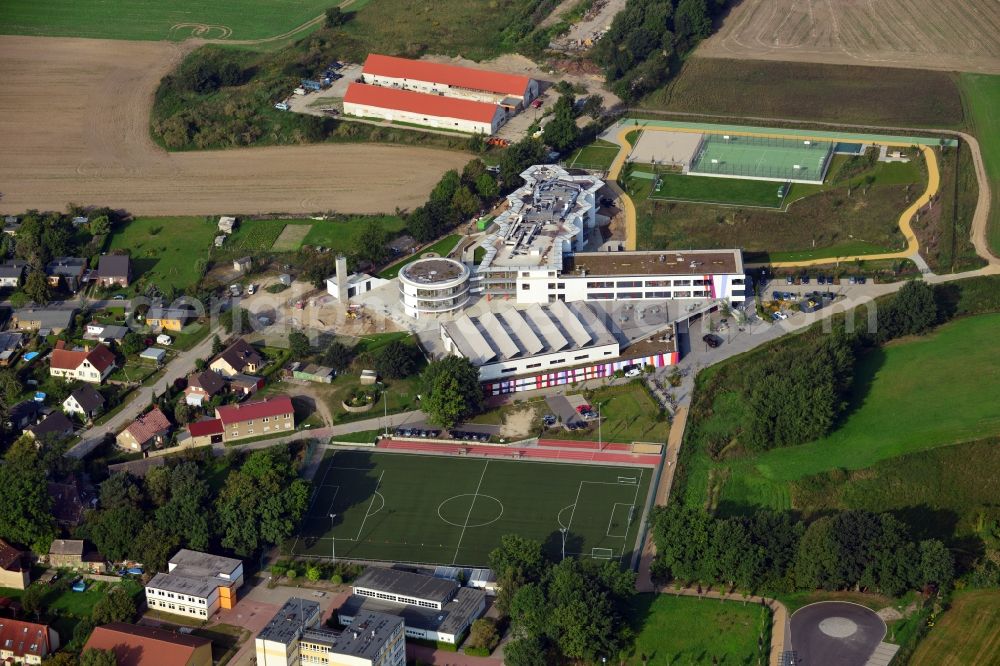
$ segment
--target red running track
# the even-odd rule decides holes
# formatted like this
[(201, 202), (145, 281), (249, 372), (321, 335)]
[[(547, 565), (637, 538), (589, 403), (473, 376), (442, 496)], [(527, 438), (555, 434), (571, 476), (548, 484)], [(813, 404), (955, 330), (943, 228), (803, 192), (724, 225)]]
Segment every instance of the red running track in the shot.
[(576, 440), (538, 439), (538, 445), (545, 447), (573, 448), (610, 451), (618, 451), (631, 452), (631, 445), (624, 443), (613, 443), (605, 442), (599, 445), (598, 441)]
[(478, 457), (513, 458), (563, 461), (568, 462), (602, 462), (648, 466), (657, 466), (661, 461), (660, 455), (640, 455), (610, 451), (599, 452), (595, 450), (564, 450), (521, 448), (457, 445), (429, 442), (418, 442), (381, 439), (376, 447), (383, 449), (457, 455), (464, 450), (468, 456)]

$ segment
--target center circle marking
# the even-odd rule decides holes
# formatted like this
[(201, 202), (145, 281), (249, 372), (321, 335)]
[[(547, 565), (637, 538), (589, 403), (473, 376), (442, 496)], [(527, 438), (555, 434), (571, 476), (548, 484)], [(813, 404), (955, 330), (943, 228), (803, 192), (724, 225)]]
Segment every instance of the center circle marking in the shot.
[[(463, 528), (474, 527), (480, 527), (488, 525), (498, 521), (503, 516), (504, 508), (502, 502), (496, 498), (492, 496), (481, 494), (472, 494), (469, 493), (456, 495), (445, 500), (440, 504), (437, 510), (438, 515), (441, 520), (446, 523), (453, 526)], [(475, 523), (471, 522), (463, 523), (457, 523), (445, 517), (442, 512), (446, 505), (462, 498), (473, 498), (471, 502), (479, 503), (484, 500), (488, 500), (494, 505), (495, 515), (492, 519)], [(464, 513), (471, 519), (469, 504), (465, 504)]]
[(849, 619), (841, 617), (830, 617), (822, 620), (818, 625), (820, 630), (828, 636), (836, 638), (846, 638), (851, 636), (857, 632), (858, 626), (855, 622)]

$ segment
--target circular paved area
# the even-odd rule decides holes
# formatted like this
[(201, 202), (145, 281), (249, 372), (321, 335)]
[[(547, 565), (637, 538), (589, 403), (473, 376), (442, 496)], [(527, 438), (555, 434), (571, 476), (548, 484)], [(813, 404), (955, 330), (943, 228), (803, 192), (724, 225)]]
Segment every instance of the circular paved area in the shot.
[(885, 635), (886, 626), (876, 613), (860, 605), (843, 602), (819, 602), (803, 607), (791, 616), (791, 646), (786, 648), (794, 651), (798, 658), (796, 663), (805, 666), (864, 666)]

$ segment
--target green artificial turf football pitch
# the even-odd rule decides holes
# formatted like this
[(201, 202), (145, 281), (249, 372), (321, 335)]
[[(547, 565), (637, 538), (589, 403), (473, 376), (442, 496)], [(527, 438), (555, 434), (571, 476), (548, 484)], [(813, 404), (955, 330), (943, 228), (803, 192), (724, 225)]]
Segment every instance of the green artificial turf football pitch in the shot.
[(355, 451), (329, 452), (314, 478), (312, 499), (298, 535), (290, 542), (293, 555), (470, 566), (483, 566), (503, 535), (513, 533), (542, 542), (548, 555), (558, 560), (562, 548), (560, 527), (566, 527), (566, 555), (609, 559), (625, 564), (630, 563), (654, 470), (648, 468)]

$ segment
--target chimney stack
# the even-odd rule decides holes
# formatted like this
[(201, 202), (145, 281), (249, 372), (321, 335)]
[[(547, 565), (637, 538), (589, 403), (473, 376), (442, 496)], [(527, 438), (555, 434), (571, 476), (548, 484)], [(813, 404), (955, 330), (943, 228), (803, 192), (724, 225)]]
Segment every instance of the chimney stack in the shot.
[(348, 282), (347, 261), (345, 256), (341, 255), (336, 258), (336, 273), (338, 292), (338, 300), (345, 305), (348, 301)]

